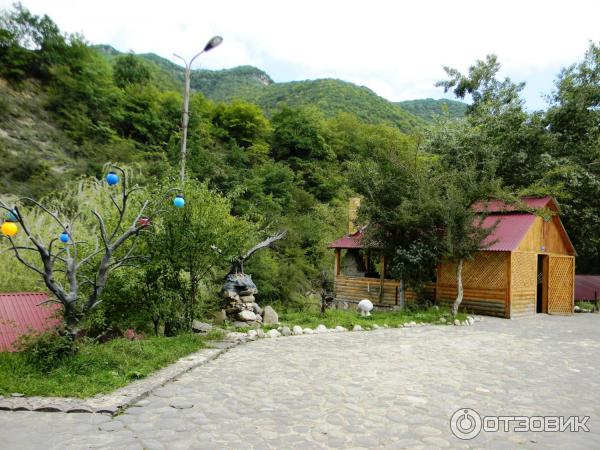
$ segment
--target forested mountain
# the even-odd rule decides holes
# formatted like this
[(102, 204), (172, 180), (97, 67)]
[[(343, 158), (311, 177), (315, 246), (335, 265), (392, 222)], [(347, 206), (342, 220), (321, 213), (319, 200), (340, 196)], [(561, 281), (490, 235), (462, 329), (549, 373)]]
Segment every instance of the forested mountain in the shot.
[(430, 122), (436, 117), (447, 114), (449, 118), (461, 118), (465, 116), (468, 105), (460, 101), (445, 99), (436, 99), (429, 98), (425, 99), (420, 99), (397, 102), (396, 104), (405, 110), (416, 116), (421, 118), (426, 121)]
[[(425, 126), (430, 117), (425, 113), (420, 117), (379, 96), (366, 87), (336, 79), (322, 79), (275, 83), (266, 72), (251, 66), (240, 66), (235, 68), (212, 71), (201, 69), (193, 70), (191, 81), (191, 88), (212, 100), (230, 102), (236, 100), (251, 102), (258, 105), (270, 116), (277, 112), (282, 106), (315, 108), (328, 117), (333, 117), (340, 113), (351, 113), (366, 123), (374, 124), (385, 123), (392, 124), (404, 132), (413, 132)], [(166, 79), (171, 78), (180, 87), (183, 82), (183, 68), (153, 53), (137, 55), (152, 63), (161, 75), (163, 88), (172, 88), (176, 85)], [(110, 46), (95, 46), (111, 59), (122, 54)]]

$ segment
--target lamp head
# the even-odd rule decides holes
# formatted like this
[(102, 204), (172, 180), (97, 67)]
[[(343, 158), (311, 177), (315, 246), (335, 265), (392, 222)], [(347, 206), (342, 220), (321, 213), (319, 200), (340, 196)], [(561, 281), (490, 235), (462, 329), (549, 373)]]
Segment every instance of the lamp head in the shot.
[(223, 42), (223, 38), (220, 36), (213, 36), (208, 42), (205, 46), (203, 51), (205, 52), (209, 51), (218, 46)]

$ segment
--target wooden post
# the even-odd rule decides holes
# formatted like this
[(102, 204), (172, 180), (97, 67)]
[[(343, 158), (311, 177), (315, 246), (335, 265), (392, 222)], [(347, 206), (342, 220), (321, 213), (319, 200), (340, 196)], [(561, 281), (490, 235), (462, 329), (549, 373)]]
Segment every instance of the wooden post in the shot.
[(341, 266), (341, 249), (337, 248), (335, 250), (334, 270), (334, 275), (336, 278), (339, 274), (340, 276)]
[(379, 301), (382, 305), (383, 304), (384, 296), (385, 274), (385, 255), (381, 255), (381, 265), (380, 282), (380, 286)]

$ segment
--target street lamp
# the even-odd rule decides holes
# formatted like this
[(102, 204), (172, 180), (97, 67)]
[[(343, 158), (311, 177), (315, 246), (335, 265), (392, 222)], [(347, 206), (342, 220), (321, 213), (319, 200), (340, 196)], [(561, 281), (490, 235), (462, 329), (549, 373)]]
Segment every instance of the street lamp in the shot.
[(176, 54), (173, 55), (184, 62), (185, 70), (185, 75), (184, 98), (182, 117), (182, 133), (180, 163), (180, 179), (183, 184), (185, 176), (186, 153), (187, 137), (187, 131), (189, 119), (189, 99), (190, 89), (191, 67), (195, 59), (202, 54), (211, 50), (221, 44), (224, 39), (220, 36), (215, 36), (208, 41), (203, 50), (192, 57), (189, 63), (182, 57)]

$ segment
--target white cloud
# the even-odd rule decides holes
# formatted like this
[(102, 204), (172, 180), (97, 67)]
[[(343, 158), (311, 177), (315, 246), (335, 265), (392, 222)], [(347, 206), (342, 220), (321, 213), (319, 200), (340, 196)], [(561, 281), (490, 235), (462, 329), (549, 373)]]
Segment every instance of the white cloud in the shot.
[[(123, 51), (154, 52), (169, 58), (175, 52), (189, 57), (199, 50), (212, 35), (220, 34), (226, 39), (220, 48), (202, 57), (200, 64), (208, 69), (250, 64), (265, 70), (278, 81), (332, 76), (365, 85), (392, 101), (425, 96), (441, 97), (443, 91), (433, 87), (434, 81), (444, 77), (443, 64), (465, 70), (477, 59), (496, 52), (503, 66), (503, 74), (520, 81), (528, 81), (518, 77), (526, 74), (534, 78), (551, 80), (561, 67), (581, 59), (589, 40), (600, 41), (600, 27), (596, 24), (600, 13), (600, 4), (597, 0), (547, 1), (506, 0), (502, 1), (434, 1), (404, 2), (389, 0), (347, 1), (305, 0), (300, 2), (257, 0), (252, 1), (230, 0), (192, 2), (183, 0), (155, 1), (23, 0), (24, 5), (37, 14), (46, 13), (66, 32), (82, 32), (92, 43), (108, 43)], [(535, 107), (540, 105), (538, 91), (528, 89), (528, 102)], [(12, 1), (0, 0), (0, 6), (9, 7)], [(539, 89), (551, 90), (550, 85)]]

